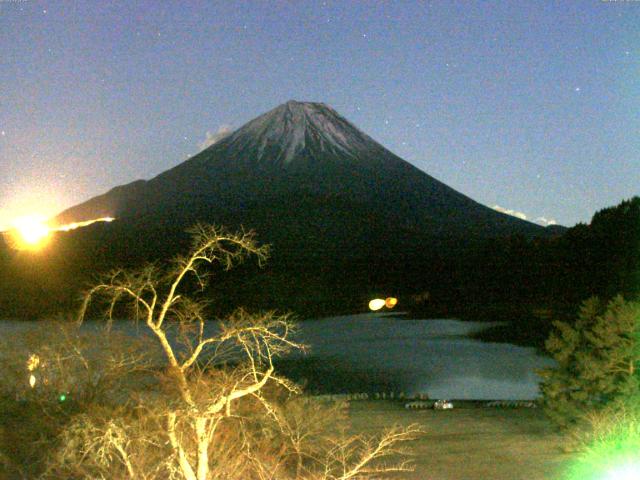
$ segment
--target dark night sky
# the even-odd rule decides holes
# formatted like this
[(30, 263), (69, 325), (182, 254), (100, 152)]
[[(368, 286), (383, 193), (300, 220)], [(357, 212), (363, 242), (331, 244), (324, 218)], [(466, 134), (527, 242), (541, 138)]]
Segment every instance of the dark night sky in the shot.
[(0, 0), (0, 226), (15, 216), (36, 213), (50, 215), (117, 185), (158, 174), (197, 152), (205, 137), (225, 128), (234, 128), (289, 99), (326, 102), (384, 146), (433, 176), (482, 203), (523, 212), (531, 221), (542, 216), (568, 226), (589, 220), (594, 211), (640, 193), (640, 1), (358, 2), (326, 2), (66, 1)]

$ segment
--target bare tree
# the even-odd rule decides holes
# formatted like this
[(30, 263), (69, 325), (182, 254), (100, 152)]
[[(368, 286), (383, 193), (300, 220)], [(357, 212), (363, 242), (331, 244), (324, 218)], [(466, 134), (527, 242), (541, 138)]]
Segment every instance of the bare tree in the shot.
[[(143, 323), (161, 347), (165, 367), (158, 390), (139, 397), (139, 412), (144, 410), (145, 414), (128, 415), (126, 422), (110, 417), (97, 421), (89, 416), (79, 417), (68, 432), (69, 438), (56, 465), (77, 465), (85, 460), (93, 466), (84, 472), (98, 478), (108, 474), (107, 468), (119, 468), (122, 478), (177, 478), (189, 480), (205, 480), (215, 478), (302, 478), (337, 479), (362, 478), (373, 461), (393, 453), (396, 443), (414, 437), (418, 430), (414, 427), (387, 432), (377, 441), (352, 438), (343, 441), (327, 437), (323, 451), (308, 448), (311, 431), (302, 423), (284, 415), (277, 398), (301, 393), (296, 385), (275, 373), (274, 357), (304, 347), (292, 337), (295, 327), (289, 316), (268, 312), (255, 315), (239, 310), (210, 329), (205, 319), (206, 300), (192, 298), (185, 287), (190, 283), (204, 290), (212, 274), (202, 268), (207, 265), (217, 265), (227, 270), (252, 255), (262, 264), (267, 259), (268, 247), (258, 245), (252, 232), (231, 233), (213, 226), (199, 225), (192, 230), (194, 240), (189, 255), (176, 258), (166, 270), (155, 264), (134, 271), (116, 270), (85, 294), (78, 322), (84, 321), (93, 300), (100, 300), (105, 307), (104, 315), (110, 323), (122, 305), (126, 305), (134, 318)], [(407, 463), (370, 469), (376, 474), (407, 469)], [(269, 433), (268, 423), (278, 426)], [(70, 440), (82, 437), (79, 443)]]

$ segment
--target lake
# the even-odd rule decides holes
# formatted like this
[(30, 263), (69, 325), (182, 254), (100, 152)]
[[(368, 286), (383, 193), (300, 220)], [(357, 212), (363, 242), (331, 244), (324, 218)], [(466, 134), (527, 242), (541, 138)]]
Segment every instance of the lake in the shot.
[[(302, 357), (297, 355), (282, 362), (282, 370), (298, 380), (305, 377), (312, 391), (337, 393), (366, 391), (370, 393), (385, 391), (403, 392), (407, 395), (426, 393), (431, 398), (466, 399), (530, 400), (539, 396), (537, 369), (553, 365), (553, 361), (536, 353), (534, 349), (505, 343), (486, 343), (467, 336), (495, 324), (491, 322), (473, 322), (453, 320), (418, 320), (371, 313), (301, 321), (297, 339), (309, 346), (309, 352)], [(34, 324), (4, 320), (0, 325), (0, 332), (5, 336)], [(119, 322), (117, 328), (136, 334), (131, 324)]]
[[(529, 400), (539, 396), (537, 369), (553, 365), (552, 359), (536, 354), (535, 348), (523, 347), (505, 343), (489, 343), (469, 338), (469, 335), (496, 324), (492, 322), (473, 322), (453, 320), (418, 320), (397, 318), (372, 314), (363, 314), (308, 321), (301, 324), (300, 339), (311, 347), (309, 355), (320, 361), (330, 360), (330, 364), (354, 373), (354, 380), (373, 377), (373, 383), (389, 385), (396, 393), (403, 392), (407, 394), (427, 393), (432, 398)], [(330, 369), (325, 369), (324, 375), (331, 374)]]

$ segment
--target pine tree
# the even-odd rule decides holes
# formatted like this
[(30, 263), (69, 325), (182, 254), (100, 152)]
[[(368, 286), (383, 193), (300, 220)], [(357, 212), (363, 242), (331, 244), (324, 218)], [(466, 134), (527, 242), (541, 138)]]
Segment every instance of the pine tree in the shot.
[(555, 329), (545, 343), (545, 347), (557, 363), (556, 367), (543, 370), (539, 373), (543, 378), (541, 385), (546, 412), (552, 421), (561, 427), (569, 427), (576, 424), (585, 414), (598, 410), (615, 400), (636, 395), (640, 392), (637, 369), (640, 361), (640, 303), (627, 301), (621, 296), (617, 296), (607, 303), (594, 296), (586, 301), (581, 306), (577, 320), (573, 323), (554, 321)]

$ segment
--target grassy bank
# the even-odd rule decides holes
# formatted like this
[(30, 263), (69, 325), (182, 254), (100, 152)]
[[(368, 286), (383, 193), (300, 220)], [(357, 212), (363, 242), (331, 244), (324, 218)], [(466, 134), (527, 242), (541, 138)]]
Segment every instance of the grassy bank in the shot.
[[(403, 402), (385, 401), (354, 401), (349, 404), (348, 413), (353, 434), (377, 435), (387, 427), (418, 423), (425, 434), (409, 445), (416, 468), (415, 472), (398, 474), (397, 478), (412, 480), (551, 480), (561, 479), (563, 470), (571, 459), (570, 455), (561, 452), (562, 438), (553, 432), (540, 409), (516, 408), (487, 408), (481, 403), (466, 402), (446, 411), (426, 410), (405, 410)], [(64, 416), (42, 417), (41, 412), (32, 405), (20, 402), (3, 401), (3, 413), (0, 417), (0, 445), (7, 458), (0, 458), (0, 478), (30, 478), (30, 474), (40, 470), (40, 463), (52, 445), (46, 440), (54, 438), (64, 423)]]
[(383, 401), (359, 401), (350, 403), (349, 413), (354, 433), (374, 434), (384, 428), (395, 424), (406, 425), (417, 422), (426, 433), (412, 444), (416, 469), (413, 473), (403, 474), (398, 477), (413, 480), (537, 480), (558, 479), (571, 457), (559, 450), (563, 439), (551, 430), (540, 409), (525, 409), (491, 408), (472, 406), (443, 411), (429, 410), (405, 410), (402, 403)]

